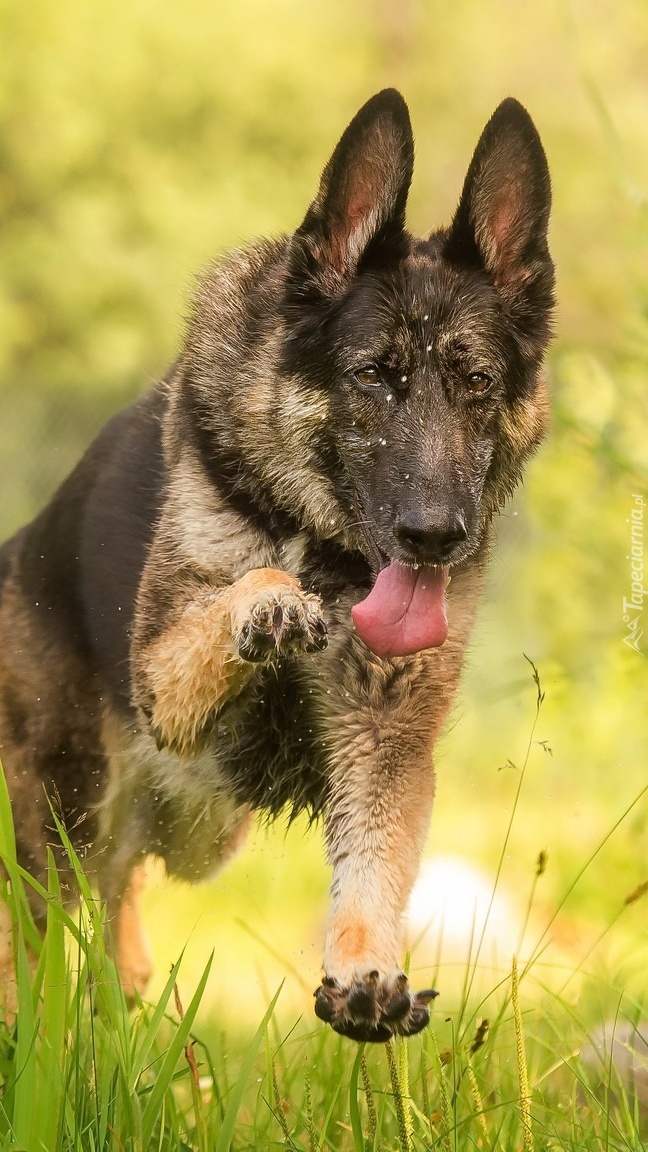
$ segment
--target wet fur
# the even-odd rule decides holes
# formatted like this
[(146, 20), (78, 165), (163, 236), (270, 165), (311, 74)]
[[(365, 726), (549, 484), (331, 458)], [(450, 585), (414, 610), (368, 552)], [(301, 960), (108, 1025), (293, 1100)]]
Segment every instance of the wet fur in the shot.
[[(398, 94), (388, 90), (369, 101), (352, 121), (324, 172), (318, 195), (295, 234), (230, 254), (200, 280), (183, 351), (167, 379), (108, 424), (44, 512), (0, 550), (0, 741), (13, 803), (20, 860), (42, 879), (51, 831), (49, 796), (94, 870), (110, 911), (123, 982), (128, 991), (143, 988), (151, 966), (138, 912), (143, 858), (154, 852), (173, 874), (194, 881), (218, 869), (242, 840), (252, 812), (308, 811), (323, 818), (333, 875), (332, 906), (316, 1012), (352, 1038), (377, 1040), (424, 1026), (430, 994), (412, 995), (399, 968), (399, 921), (416, 873), (434, 796), (432, 750), (450, 708), (477, 605), (492, 518), (515, 487), (547, 424), (547, 396), (540, 369), (549, 334), (554, 275), (546, 244), (550, 186), (543, 151), (529, 117), (515, 101), (506, 101), (483, 131), (452, 226), (420, 241), (406, 231), (403, 218), (414, 156), (407, 109)], [(408, 519), (425, 526), (460, 514), (467, 538), (442, 560), (451, 565), (448, 639), (441, 648), (385, 660), (369, 651), (352, 627), (350, 609), (369, 592), (382, 556), (415, 562), (397, 526)], [(367, 362), (379, 366), (381, 394), (359, 386), (356, 371)], [(492, 381), (488, 397), (474, 399), (465, 381), (486, 366)], [(428, 533), (426, 563), (442, 562)]]

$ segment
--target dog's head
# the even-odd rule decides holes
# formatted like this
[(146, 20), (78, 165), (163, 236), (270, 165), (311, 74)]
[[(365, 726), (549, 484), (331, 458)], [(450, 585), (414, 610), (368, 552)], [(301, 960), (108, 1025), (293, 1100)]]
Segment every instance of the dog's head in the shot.
[[(339, 500), (378, 576), (373, 592), (356, 613), (356, 626), (374, 649), (397, 654), (444, 641), (443, 593), (449, 570), (479, 549), (488, 521), (520, 479), (524, 462), (539, 442), (547, 422), (547, 402), (539, 368), (550, 334), (554, 272), (547, 245), (550, 184), (545, 154), (531, 118), (518, 102), (509, 98), (498, 107), (479, 140), (451, 226), (418, 240), (405, 229), (405, 208), (413, 167), (413, 138), (406, 104), (397, 92), (388, 89), (368, 101), (347, 128), (324, 171), (317, 196), (291, 242), (283, 312), (286, 326), (283, 368), (303, 386), (326, 393), (328, 415), (320, 434), (320, 454), (335, 475)], [(400, 615), (409, 628), (409, 637), (388, 635), (380, 622)], [(403, 603), (419, 606), (403, 615)]]

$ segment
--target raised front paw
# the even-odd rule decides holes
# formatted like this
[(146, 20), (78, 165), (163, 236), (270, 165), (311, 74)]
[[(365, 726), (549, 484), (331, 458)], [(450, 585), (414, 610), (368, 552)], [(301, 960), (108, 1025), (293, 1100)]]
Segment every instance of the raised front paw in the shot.
[(411, 991), (407, 977), (403, 972), (382, 979), (377, 970), (373, 970), (360, 979), (354, 980), (346, 989), (331, 977), (325, 977), (315, 993), (315, 1012), (318, 1017), (331, 1025), (336, 1032), (358, 1042), (386, 1042), (395, 1034), (407, 1036), (416, 1034), (428, 1024), (430, 1016), (428, 1006), (438, 993), (433, 990), (426, 990), (415, 994)]
[(328, 643), (327, 628), (321, 614), (322, 608), (319, 597), (304, 592), (298, 588), (276, 588), (259, 594), (251, 609), (249, 616), (241, 626), (238, 637), (238, 652), (244, 660), (252, 662), (268, 661), (278, 656), (296, 655), (303, 652), (313, 653), (325, 649)]

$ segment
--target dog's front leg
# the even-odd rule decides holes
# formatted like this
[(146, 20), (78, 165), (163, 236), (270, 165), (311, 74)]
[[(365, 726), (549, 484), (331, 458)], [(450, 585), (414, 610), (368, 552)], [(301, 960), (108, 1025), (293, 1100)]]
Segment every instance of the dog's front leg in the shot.
[(324, 961), (325, 977), (316, 994), (316, 1013), (340, 1033), (356, 1040), (384, 1041), (397, 1031), (405, 1036), (420, 1031), (428, 1021), (432, 990), (414, 995), (399, 964), (401, 918), (417, 871), (435, 790), (431, 754), (431, 734), (420, 733), (420, 722), (398, 723), (369, 709), (349, 716), (335, 742), (333, 778), (327, 820), (328, 851), (333, 868), (332, 907), (326, 941)]
[[(166, 619), (162, 619), (152, 640), (147, 637), (145, 626), (136, 627), (132, 652), (134, 690), (132, 700), (146, 712), (159, 744), (183, 755), (192, 755), (199, 746), (205, 728), (229, 700), (243, 690), (257, 665), (281, 655), (318, 651), (326, 647), (327, 639), (319, 598), (303, 591), (295, 577), (279, 569), (254, 569), (222, 589), (184, 577), (179, 587), (185, 602), (173, 604)], [(137, 617), (148, 626), (163, 596), (155, 583), (141, 592)]]

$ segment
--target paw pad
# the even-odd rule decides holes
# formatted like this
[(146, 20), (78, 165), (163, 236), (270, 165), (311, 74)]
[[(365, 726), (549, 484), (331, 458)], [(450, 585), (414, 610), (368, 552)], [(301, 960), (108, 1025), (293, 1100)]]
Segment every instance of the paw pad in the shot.
[(321, 615), (321, 605), (318, 598), (303, 593), (290, 591), (281, 596), (268, 598), (256, 603), (240, 631), (238, 645), (240, 657), (251, 662), (260, 662), (281, 656), (297, 655), (304, 652), (311, 653), (324, 650), (328, 644), (327, 627)]
[(429, 1022), (429, 1004), (438, 993), (431, 989), (413, 993), (404, 972), (391, 979), (382, 979), (375, 969), (360, 980), (353, 981), (349, 987), (343, 988), (332, 977), (325, 977), (315, 993), (315, 1012), (318, 1017), (329, 1024), (338, 1033), (359, 1042), (386, 1042), (395, 1034), (410, 1036), (422, 1030)]

